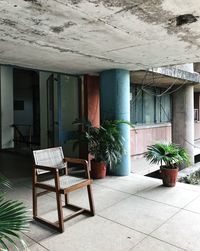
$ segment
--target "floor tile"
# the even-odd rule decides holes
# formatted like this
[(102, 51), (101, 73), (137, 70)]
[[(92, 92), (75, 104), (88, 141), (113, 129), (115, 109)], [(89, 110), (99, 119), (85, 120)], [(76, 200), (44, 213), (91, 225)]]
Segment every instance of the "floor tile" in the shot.
[(185, 208), (186, 209), (200, 214), (200, 197), (198, 197), (198, 198), (189, 203)]
[[(130, 196), (130, 194), (125, 193), (108, 188), (103, 186), (93, 185), (92, 187), (94, 202), (96, 212), (98, 212)], [(80, 189), (82, 190), (78, 190), (69, 194), (69, 198), (70, 202), (71, 203), (82, 206), (82, 207), (89, 208), (89, 205), (87, 193), (87, 189)]]
[[(35, 242), (30, 238), (23, 233), (20, 233), (20, 236), (24, 243), (25, 243), (26, 247), (29, 247), (35, 244), (37, 242)], [(12, 238), (12, 239), (15, 243), (19, 250), (24, 250), (24, 246), (23, 243), (19, 240), (13, 237)], [(5, 242), (9, 249), (9, 251), (16, 250), (13, 245), (14, 244), (12, 244), (4, 239)], [(2, 250), (1, 248), (1, 244), (0, 246), (0, 250)]]
[(108, 177), (104, 179), (98, 180), (95, 181), (95, 184), (104, 186), (115, 190), (127, 193), (134, 194), (140, 191), (144, 190), (148, 188), (156, 185), (161, 184), (161, 182), (160, 180), (150, 179), (144, 179), (141, 175), (141, 178), (137, 177), (140, 175), (135, 175), (137, 176), (132, 176), (132, 177), (128, 179), (128, 177), (123, 179), (123, 178), (112, 177)]
[(156, 187), (155, 187), (147, 189), (144, 191), (137, 193), (139, 196), (167, 204), (170, 205), (182, 208), (183, 207), (196, 198), (199, 194), (198, 192), (189, 190), (182, 189), (178, 187), (170, 187), (158, 186)]
[(180, 209), (166, 205), (149, 200), (135, 196), (132, 196), (99, 213), (99, 215), (134, 229), (148, 234), (154, 230), (158, 227), (178, 211)]
[(199, 240), (200, 232), (200, 215), (195, 213), (184, 210), (181, 210), (180, 212), (173, 217), (167, 222), (154, 232), (150, 235), (154, 236), (159, 239), (167, 242), (184, 249), (188, 251), (199, 251), (200, 249), (200, 244)]
[(128, 228), (124, 227), (110, 221), (97, 216), (96, 216), (89, 219), (81, 222), (71, 227), (62, 234), (53, 237), (41, 242), (42, 245), (51, 251), (59, 251), (63, 250), (76, 251), (106, 251), (110, 250), (115, 251), (127, 251), (134, 246), (146, 236)]
[(150, 173), (159, 169), (160, 169), (159, 165), (154, 164), (150, 164), (149, 161), (148, 161), (143, 157), (144, 158), (132, 159), (131, 160), (131, 170), (134, 174), (135, 173), (143, 175)]
[[(194, 251), (200, 250), (199, 240), (200, 232), (200, 186), (193, 186), (181, 183), (177, 183), (176, 188), (164, 188), (160, 180), (134, 174), (131, 175), (123, 177), (106, 177), (106, 179), (94, 181), (93, 188), (93, 192), (97, 215), (93, 217), (89, 217), (85, 215), (80, 215), (69, 221), (65, 222), (65, 232), (61, 234), (49, 228), (42, 224), (32, 221), (30, 225), (30, 231), (24, 233), (24, 237), (30, 247), (30, 251), (44, 251), (48, 249), (51, 251), (77, 251), (82, 250), (93, 251), (97, 250), (106, 251), (130, 250), (137, 251), (141, 250), (148, 251), (177, 251), (181, 250)], [(15, 184), (15, 188), (7, 193), (5, 198), (23, 201), (31, 210), (32, 206), (32, 193), (30, 179), (18, 179)], [(57, 216), (55, 194), (52, 193), (39, 198), (39, 211), (43, 215), (57, 220)], [(70, 202), (81, 206), (88, 207), (87, 191), (80, 190), (70, 194)], [(63, 209), (65, 213), (70, 213), (70, 210)], [(185, 210), (179, 208), (185, 206)], [(147, 238), (146, 234), (152, 235)], [(36, 244), (38, 241), (40, 245)]]
[(38, 242), (47, 238), (51, 236), (55, 233), (55, 230), (52, 230), (52, 229), (48, 227), (43, 224), (39, 224), (41, 223), (34, 221), (36, 220), (34, 220), (30, 222), (29, 230), (23, 233), (27, 236), (36, 242)]
[[(29, 251), (45, 251), (49, 250), (45, 248), (38, 244), (35, 244), (29, 247)], [(25, 250), (24, 249), (24, 251), (25, 251)], [(63, 251), (64, 251), (64, 250), (63, 249)]]
[(19, 185), (21, 186), (16, 186), (16, 187), (12, 189), (7, 191), (6, 196), (7, 199), (16, 200), (23, 202), (28, 208), (32, 208), (32, 191), (31, 189), (24, 186)]
[(199, 192), (200, 194), (200, 185), (196, 185), (188, 184), (180, 182), (178, 182), (177, 181), (176, 186), (181, 188), (183, 189)]
[[(17, 187), (17, 188), (10, 190), (6, 193), (6, 197), (7, 199), (16, 200), (23, 202), (26, 207), (31, 210), (31, 212), (30, 214), (32, 218), (32, 189), (22, 186)], [(40, 214), (44, 214), (50, 211), (56, 210), (57, 207), (55, 197), (47, 195), (43, 195), (43, 196), (38, 197), (38, 211)]]
[(129, 251), (182, 251), (183, 249), (178, 248), (169, 244), (156, 239), (151, 237), (148, 237), (146, 238), (138, 244), (137, 244), (135, 248), (134, 248)]

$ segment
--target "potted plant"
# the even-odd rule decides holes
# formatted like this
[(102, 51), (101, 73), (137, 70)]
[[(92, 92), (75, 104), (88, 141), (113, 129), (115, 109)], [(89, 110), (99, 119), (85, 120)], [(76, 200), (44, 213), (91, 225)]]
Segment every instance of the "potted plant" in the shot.
[(163, 143), (157, 143), (155, 144), (147, 147), (147, 151), (145, 154), (145, 158), (153, 164), (160, 164), (160, 171), (164, 186), (171, 187), (175, 186), (179, 167), (182, 164), (189, 164), (190, 160), (189, 154), (187, 152), (184, 148), (172, 143), (167, 144)]
[(91, 166), (91, 178), (105, 178), (107, 166), (111, 171), (115, 166), (121, 159), (122, 155), (126, 152), (123, 146), (123, 138), (121, 135), (119, 125), (122, 124), (127, 124), (131, 126), (133, 125), (129, 122), (124, 120), (106, 120), (98, 127), (92, 126), (91, 122), (87, 120), (83, 119), (77, 119), (72, 123), (74, 124), (83, 126), (83, 129), (79, 136), (79, 139), (75, 142), (74, 147), (81, 142), (86, 142), (88, 145), (88, 151), (92, 157)]

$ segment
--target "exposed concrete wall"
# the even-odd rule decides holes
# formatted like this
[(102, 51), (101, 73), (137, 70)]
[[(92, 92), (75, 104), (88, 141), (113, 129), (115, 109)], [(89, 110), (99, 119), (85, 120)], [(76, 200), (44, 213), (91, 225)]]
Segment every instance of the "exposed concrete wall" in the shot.
[(199, 142), (200, 138), (200, 122), (198, 121), (199, 122), (195, 122), (194, 125), (194, 140), (198, 140)]
[[(27, 66), (34, 69), (40, 69), (52, 71), (81, 73), (96, 72), (102, 71), (106, 69), (123, 68), (129, 70), (134, 70), (178, 64), (182, 64), (186, 62), (196, 62), (200, 61), (199, 47), (199, 29), (200, 1), (194, 0), (181, 1), (169, 0), (148, 1), (142, 0), (133, 1), (129, 0), (124, 1), (114, 0), (70, 0), (66, 1), (62, 0), (19, 0), (15, 1), (1, 0), (0, 3), (1, 22), (0, 57), (0, 62), (6, 64), (13, 64), (21, 66)], [(182, 22), (177, 18), (187, 13), (191, 15), (182, 16)]]
[(47, 72), (40, 72), (39, 75), (39, 79), (40, 97), (40, 143), (42, 148), (46, 148), (48, 146), (47, 129), (47, 80), (51, 73)]
[(1, 144), (1, 148), (3, 149), (10, 148), (14, 147), (14, 143), (13, 140), (14, 136), (14, 132), (13, 127), (10, 126), (13, 125), (13, 74), (13, 68), (11, 67), (1, 66), (0, 69), (0, 86), (1, 92), (0, 90), (1, 96)]
[(194, 71), (194, 64), (192, 63), (186, 63), (188, 64), (177, 65), (173, 65), (174, 68), (179, 69), (185, 71), (187, 71), (193, 73)]
[(183, 88), (180, 91), (173, 94), (173, 108), (172, 137), (172, 141), (177, 144), (179, 144), (187, 149), (191, 157), (191, 161), (193, 164), (194, 160), (194, 146), (193, 148), (194, 140), (194, 88), (193, 86), (187, 86)]
[(200, 63), (194, 63), (194, 71), (200, 73)]
[(148, 126), (140, 126), (136, 127), (136, 131), (132, 129), (131, 130), (131, 155), (132, 159), (135, 159), (143, 157), (144, 152), (148, 151), (147, 150), (147, 146), (151, 145), (157, 142), (171, 142), (171, 123), (166, 123), (164, 124), (160, 124)]

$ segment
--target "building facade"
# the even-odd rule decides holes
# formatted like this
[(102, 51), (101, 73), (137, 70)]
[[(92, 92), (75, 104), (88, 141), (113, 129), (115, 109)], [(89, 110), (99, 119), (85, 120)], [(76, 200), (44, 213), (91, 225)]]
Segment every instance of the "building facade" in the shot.
[(94, 125), (99, 126), (101, 120), (108, 119), (123, 119), (128, 120), (135, 125), (135, 129), (131, 129), (127, 126), (120, 129), (125, 141), (124, 146), (127, 152), (117, 170), (115, 175), (128, 175), (134, 168), (134, 161), (131, 168), (131, 160), (142, 158), (147, 146), (160, 141), (177, 143), (187, 148), (191, 157), (191, 162), (195, 161), (194, 156), (198, 154), (198, 150), (195, 146), (195, 140), (198, 141), (200, 137), (199, 114), (199, 95), (196, 87), (199, 82), (199, 75), (195, 73), (190, 63), (187, 68), (177, 68), (173, 71), (168, 69), (158, 69), (143, 71), (131, 72), (121, 69), (109, 70), (93, 75), (74, 75), (26, 69), (1, 65), (1, 149), (15, 149), (20, 147), (43, 148), (61, 145), (68, 156), (87, 156), (85, 148), (74, 152), (72, 146), (78, 128), (71, 123), (77, 118), (86, 117), (91, 120)]

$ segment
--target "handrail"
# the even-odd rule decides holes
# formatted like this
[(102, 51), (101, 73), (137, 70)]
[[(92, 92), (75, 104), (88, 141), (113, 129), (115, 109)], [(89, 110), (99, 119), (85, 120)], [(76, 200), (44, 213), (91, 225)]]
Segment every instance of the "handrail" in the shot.
[(18, 126), (20, 125), (13, 124), (12, 126), (17, 132), (22, 139), (23, 142), (26, 143), (27, 143), (26, 140), (27, 142), (26, 138), (19, 129)]
[[(14, 138), (14, 142), (19, 142), (27, 144), (27, 146), (30, 146), (35, 143), (32, 143), (32, 138), (31, 131), (32, 125), (16, 124), (12, 124), (14, 125), (11, 125), (18, 134), (19, 135), (19, 139)], [(21, 126), (25, 126), (30, 128), (29, 135), (29, 140), (27, 140), (26, 136), (24, 136), (22, 132), (21, 132), (19, 128)]]

